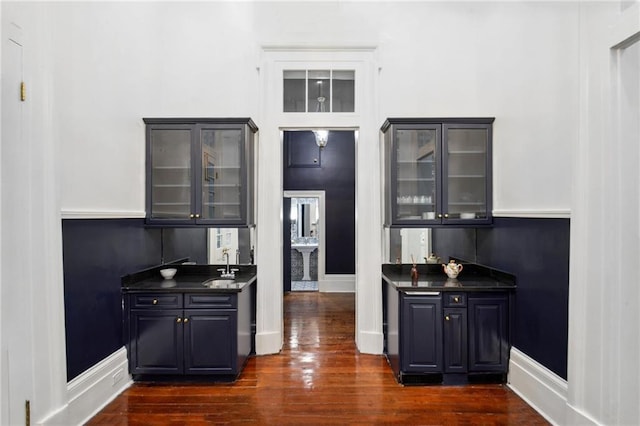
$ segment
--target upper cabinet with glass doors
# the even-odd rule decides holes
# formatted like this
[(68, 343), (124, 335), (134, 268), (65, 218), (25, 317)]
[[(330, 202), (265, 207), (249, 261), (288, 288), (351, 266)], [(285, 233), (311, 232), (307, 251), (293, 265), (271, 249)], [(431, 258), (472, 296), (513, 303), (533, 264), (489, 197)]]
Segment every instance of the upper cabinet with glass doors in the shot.
[(493, 118), (388, 118), (381, 129), (384, 135), (385, 193), (385, 225), (399, 227), (426, 227), (448, 225), (478, 225), (491, 223), (492, 200), (491, 155)]
[(250, 118), (203, 118), (191, 119), (169, 118), (143, 118), (146, 125), (147, 155), (147, 223), (172, 226), (217, 225), (228, 227), (254, 225), (254, 200), (255, 170), (254, 159), (256, 126)]

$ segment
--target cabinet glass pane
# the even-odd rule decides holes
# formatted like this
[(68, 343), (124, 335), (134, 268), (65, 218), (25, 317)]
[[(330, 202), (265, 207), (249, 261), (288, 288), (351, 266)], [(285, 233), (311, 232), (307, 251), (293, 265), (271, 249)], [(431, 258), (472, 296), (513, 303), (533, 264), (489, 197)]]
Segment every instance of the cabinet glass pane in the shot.
[(437, 133), (436, 129), (398, 129), (396, 135), (397, 180), (396, 195), (396, 219), (435, 219), (436, 190), (436, 143)]
[(328, 70), (308, 70), (308, 112), (330, 112), (331, 99), (330, 96), (330, 78), (331, 72)]
[(191, 131), (184, 129), (152, 129), (151, 134), (151, 154), (152, 158), (151, 183), (151, 218), (189, 218), (191, 211)]
[(202, 173), (202, 199), (201, 218), (206, 219), (241, 219), (242, 171), (241, 167), (242, 161), (242, 129), (205, 129), (201, 131), (203, 168)]
[(487, 156), (488, 136), (487, 129), (483, 128), (476, 129), (462, 128), (460, 129), (448, 129), (447, 137), (448, 203), (449, 218), (470, 219), (483, 218), (487, 217), (487, 195), (486, 190), (487, 168)]
[(332, 92), (333, 96), (332, 101), (332, 112), (355, 112), (355, 72), (352, 70), (334, 70), (332, 73)]
[(305, 94), (306, 74), (306, 70), (288, 70), (283, 72), (283, 112), (305, 112)]

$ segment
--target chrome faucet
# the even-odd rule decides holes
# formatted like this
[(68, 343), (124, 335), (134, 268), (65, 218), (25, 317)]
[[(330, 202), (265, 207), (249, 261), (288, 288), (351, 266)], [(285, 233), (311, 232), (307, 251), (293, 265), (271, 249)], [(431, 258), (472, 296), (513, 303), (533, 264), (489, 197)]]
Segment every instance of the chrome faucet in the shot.
[(229, 278), (234, 279), (235, 277), (235, 272), (239, 271), (239, 269), (234, 268), (230, 268), (229, 259), (229, 249), (224, 247), (223, 252), (223, 257), (226, 257), (226, 268), (222, 268), (218, 269), (217, 270), (221, 272), (221, 277), (224, 278)]

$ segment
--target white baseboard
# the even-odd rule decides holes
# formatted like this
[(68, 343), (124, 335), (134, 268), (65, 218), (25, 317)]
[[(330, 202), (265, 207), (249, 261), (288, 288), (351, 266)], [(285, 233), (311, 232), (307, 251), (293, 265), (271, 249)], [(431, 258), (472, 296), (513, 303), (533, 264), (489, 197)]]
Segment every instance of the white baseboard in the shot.
[(85, 423), (103, 408), (124, 390), (132, 384), (132, 380), (128, 372), (128, 362), (126, 348), (122, 348), (80, 375), (67, 384), (68, 403), (60, 410), (44, 420), (41, 424), (48, 425), (81, 425)]
[(508, 384), (510, 388), (551, 423), (559, 425), (566, 424), (567, 398), (568, 386), (567, 382), (516, 348), (512, 348), (510, 354)]
[(281, 332), (257, 332), (255, 336), (256, 355), (261, 355), (278, 354), (282, 348), (283, 338)]
[(319, 292), (332, 292), (355, 293), (355, 275), (351, 274), (325, 274), (323, 278), (319, 282)]
[(363, 353), (377, 355), (381, 355), (383, 351), (383, 333), (374, 332), (360, 331), (358, 334), (357, 340), (358, 352)]

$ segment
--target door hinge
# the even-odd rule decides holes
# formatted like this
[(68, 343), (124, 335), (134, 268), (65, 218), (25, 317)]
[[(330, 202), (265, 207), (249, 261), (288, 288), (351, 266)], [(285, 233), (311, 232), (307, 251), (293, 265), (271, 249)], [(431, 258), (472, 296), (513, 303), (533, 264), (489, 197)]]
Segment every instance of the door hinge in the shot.
[(26, 101), (26, 84), (23, 82), (21, 82), (20, 87), (20, 99), (22, 102)]

